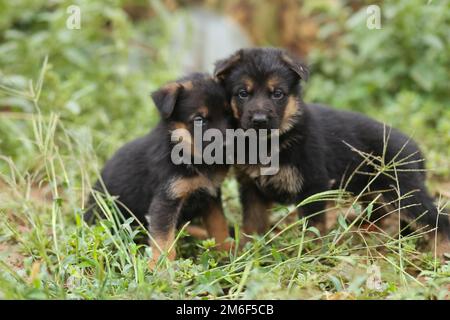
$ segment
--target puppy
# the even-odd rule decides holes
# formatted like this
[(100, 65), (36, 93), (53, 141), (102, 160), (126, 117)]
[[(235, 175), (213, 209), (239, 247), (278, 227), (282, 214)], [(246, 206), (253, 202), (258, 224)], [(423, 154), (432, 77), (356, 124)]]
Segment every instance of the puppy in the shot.
[[(240, 194), (243, 207), (243, 231), (248, 234), (265, 232), (268, 227), (267, 213), (272, 203), (295, 204), (314, 194), (342, 186), (353, 194), (382, 194), (385, 202), (405, 208), (405, 219), (410, 222), (414, 219), (420, 226), (438, 227), (440, 245), (438, 250), (441, 254), (449, 250), (450, 224), (446, 216), (438, 216), (438, 212), (424, 185), (425, 176), (423, 158), (415, 142), (398, 131), (357, 113), (336, 110), (316, 104), (305, 104), (302, 100), (300, 81), (308, 77), (308, 68), (294, 56), (283, 50), (272, 48), (241, 49), (231, 56), (216, 63), (215, 75), (225, 87), (234, 115), (241, 129), (279, 129), (280, 149), (279, 153), (280, 165), (278, 173), (271, 176), (262, 176), (254, 165), (239, 165), (235, 167), (240, 185)], [(314, 202), (303, 206), (303, 214), (310, 217), (310, 221), (319, 226), (324, 224), (325, 214), (316, 214), (325, 210), (325, 202)], [(402, 163), (377, 175), (377, 167), (402, 159)], [(377, 207), (373, 212), (380, 212)]]
[[(232, 118), (229, 105), (222, 87), (209, 76), (204, 74), (194, 74), (166, 85), (151, 95), (161, 117), (161, 121), (149, 134), (128, 143), (121, 147), (106, 164), (101, 173), (101, 180), (96, 183), (94, 189), (101, 192), (106, 192), (118, 198), (117, 204), (124, 216), (129, 217), (129, 210), (147, 227), (152, 239), (153, 259), (150, 263), (152, 268), (162, 252), (166, 252), (173, 245), (177, 225), (182, 221), (190, 220), (196, 217), (202, 218), (209, 236), (214, 237), (220, 249), (227, 249), (228, 227), (223, 213), (220, 196), (220, 186), (227, 172), (227, 166), (218, 164), (192, 164), (186, 163), (174, 164), (171, 157), (172, 150), (176, 143), (186, 144), (189, 158), (193, 158), (198, 152), (193, 141), (194, 125), (200, 125), (204, 131), (213, 127), (223, 133), (230, 125)], [(101, 213), (92, 195), (89, 202), (92, 208), (85, 213), (85, 221), (92, 222)], [(173, 260), (175, 256), (175, 250), (171, 249), (167, 256)]]

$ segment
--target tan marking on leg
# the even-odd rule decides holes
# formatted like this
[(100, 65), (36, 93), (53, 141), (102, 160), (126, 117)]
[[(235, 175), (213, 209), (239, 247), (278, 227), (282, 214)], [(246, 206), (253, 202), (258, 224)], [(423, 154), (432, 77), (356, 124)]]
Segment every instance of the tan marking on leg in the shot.
[(151, 259), (148, 264), (150, 269), (152, 270), (155, 268), (158, 261), (160, 257), (163, 253), (167, 253), (167, 258), (171, 261), (175, 260), (176, 255), (175, 246), (171, 248), (170, 252), (167, 252), (174, 242), (175, 238), (175, 226), (166, 234), (161, 234), (151, 235), (154, 237), (150, 241), (150, 247), (151, 245), (153, 255)]
[(216, 187), (212, 181), (206, 177), (202, 175), (198, 175), (193, 177), (185, 178), (181, 178), (175, 179), (170, 183), (169, 190), (172, 196), (176, 199), (184, 199), (192, 193), (200, 189), (204, 189), (208, 191), (214, 195), (216, 192)]
[(198, 239), (203, 240), (208, 239), (208, 234), (207, 230), (199, 226), (193, 225), (188, 225), (185, 229), (188, 234)]
[(288, 100), (288, 104), (286, 105), (280, 127), (280, 130), (282, 133), (287, 131), (292, 128), (293, 124), (293, 118), (299, 111), (298, 103), (297, 99), (293, 96), (289, 96)]
[(243, 226), (243, 232), (248, 235), (257, 234), (261, 235), (268, 231), (267, 230), (269, 225), (269, 215), (272, 204), (270, 203), (266, 203), (258, 201), (254, 201), (251, 205), (244, 217)]
[(225, 251), (229, 250), (233, 245), (229, 242), (224, 242), (229, 236), (228, 225), (222, 210), (219, 205), (213, 204), (210, 209), (210, 210), (203, 218), (203, 220), (209, 236), (215, 239), (217, 245), (217, 249)]

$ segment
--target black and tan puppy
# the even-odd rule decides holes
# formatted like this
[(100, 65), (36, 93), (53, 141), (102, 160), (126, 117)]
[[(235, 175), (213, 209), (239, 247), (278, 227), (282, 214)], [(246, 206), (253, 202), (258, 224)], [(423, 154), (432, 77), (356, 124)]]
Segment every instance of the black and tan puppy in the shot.
[[(202, 74), (194, 74), (166, 85), (151, 95), (161, 116), (161, 121), (149, 134), (126, 144), (118, 150), (106, 164), (101, 173), (101, 178), (108, 194), (118, 197), (118, 204), (125, 218), (129, 216), (128, 209), (147, 227), (152, 238), (153, 258), (152, 265), (156, 262), (162, 251), (168, 250), (173, 243), (177, 226), (181, 221), (201, 217), (210, 236), (215, 238), (220, 248), (225, 249), (229, 246), (225, 241), (228, 236), (228, 227), (223, 214), (220, 197), (220, 185), (227, 172), (227, 166), (218, 164), (173, 164), (171, 153), (174, 144), (179, 142), (187, 144), (192, 158), (196, 151), (193, 141), (194, 124), (201, 125), (203, 130), (214, 128), (224, 132), (230, 125), (228, 121), (232, 120), (231, 111), (222, 87), (209, 76)], [(101, 211), (95, 206), (85, 214), (86, 221), (93, 221)], [(104, 192), (103, 184), (98, 181), (93, 189)], [(177, 134), (174, 143), (172, 135), (176, 129), (185, 129)], [(175, 249), (168, 253), (170, 259), (175, 259)], [(96, 203), (91, 196), (90, 203), (92, 207)]]
[[(316, 193), (345, 186), (346, 190), (356, 195), (361, 193), (382, 194), (385, 203), (403, 207), (407, 221), (415, 220), (418, 224), (432, 228), (438, 226), (440, 254), (449, 249), (450, 226), (447, 216), (438, 216), (438, 212), (424, 185), (425, 176), (422, 156), (416, 144), (403, 134), (361, 114), (336, 110), (323, 106), (303, 103), (300, 82), (308, 77), (307, 67), (294, 56), (283, 50), (272, 48), (241, 49), (229, 58), (216, 62), (215, 75), (226, 89), (234, 116), (242, 129), (280, 129), (280, 168), (276, 175), (262, 177), (256, 165), (236, 165), (244, 213), (244, 233), (264, 233), (268, 226), (267, 211), (273, 202), (285, 204), (295, 204)], [(325, 202), (315, 202), (303, 207), (303, 214), (310, 216), (325, 209)], [(395, 170), (391, 168), (377, 175), (381, 163), (400, 162)], [(309, 218), (317, 224), (323, 223), (324, 214), (317, 214)]]

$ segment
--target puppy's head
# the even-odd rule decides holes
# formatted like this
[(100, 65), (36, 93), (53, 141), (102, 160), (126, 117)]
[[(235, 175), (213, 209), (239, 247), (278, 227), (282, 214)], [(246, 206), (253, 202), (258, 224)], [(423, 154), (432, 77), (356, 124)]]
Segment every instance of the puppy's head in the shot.
[(224, 86), (231, 101), (232, 114), (238, 121), (238, 125), (244, 129), (278, 129), (282, 132), (289, 130), (296, 118), (301, 112), (301, 92), (300, 81), (308, 78), (308, 69), (298, 58), (284, 50), (273, 48), (255, 48), (251, 49), (241, 49), (226, 59), (218, 61), (215, 68), (214, 75)]
[(161, 115), (161, 119), (168, 125), (170, 132), (180, 128), (180, 139), (183, 143), (187, 143), (194, 147), (194, 126), (201, 126), (203, 134), (208, 129), (218, 129), (224, 136), (226, 128), (231, 128), (232, 124), (231, 110), (229, 106), (224, 88), (214, 79), (210, 76), (205, 74), (196, 73), (167, 84), (152, 94), (152, 98)]

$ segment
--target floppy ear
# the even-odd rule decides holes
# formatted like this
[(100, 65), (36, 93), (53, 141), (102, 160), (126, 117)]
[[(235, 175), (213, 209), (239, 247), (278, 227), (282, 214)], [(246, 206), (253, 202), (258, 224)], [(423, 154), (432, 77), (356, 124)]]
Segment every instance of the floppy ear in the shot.
[(290, 54), (291, 53), (283, 52), (281, 56), (281, 59), (287, 64), (289, 68), (295, 72), (300, 78), (301, 79), (306, 81), (308, 79), (309, 75), (309, 70), (307, 66), (297, 57)]
[(182, 87), (179, 83), (171, 83), (166, 85), (158, 90), (152, 93), (151, 96), (154, 102), (162, 117), (165, 119), (169, 118), (173, 111), (180, 92)]
[(228, 72), (241, 60), (243, 51), (244, 50), (240, 49), (229, 57), (225, 59), (219, 60), (215, 63), (214, 77), (218, 79), (223, 79)]

